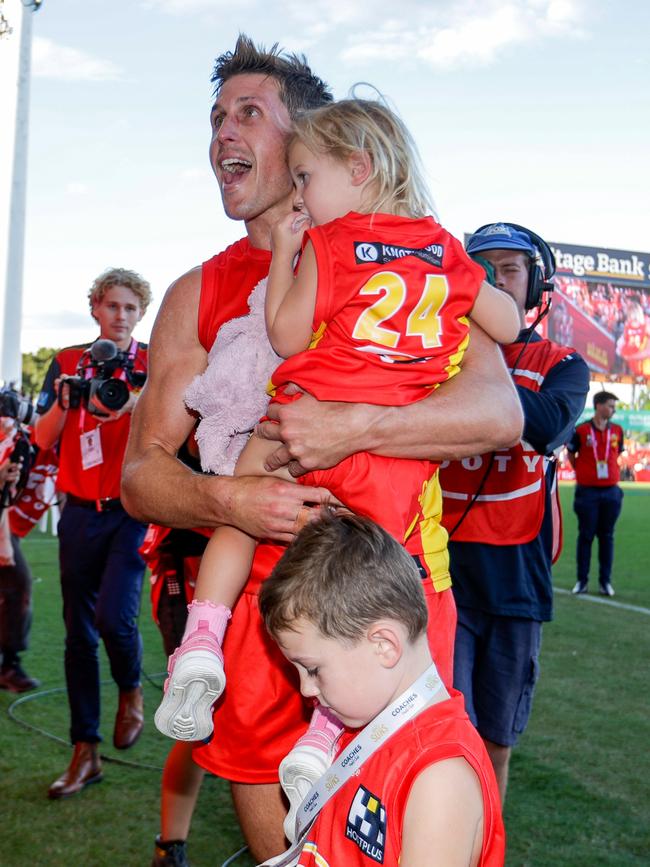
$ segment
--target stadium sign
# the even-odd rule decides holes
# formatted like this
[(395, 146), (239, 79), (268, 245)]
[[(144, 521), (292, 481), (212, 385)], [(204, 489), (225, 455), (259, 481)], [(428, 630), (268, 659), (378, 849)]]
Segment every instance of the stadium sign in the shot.
[(650, 290), (650, 254), (609, 249), (578, 246), (549, 242), (556, 259), (558, 276), (567, 275), (594, 281), (615, 281), (617, 285), (634, 286), (646, 291)]
[[(617, 410), (614, 421), (622, 427), (627, 432), (635, 431), (637, 432), (650, 433), (650, 411), (630, 410)], [(593, 408), (585, 408), (576, 424), (588, 421), (593, 417)]]
[(559, 343), (572, 346), (582, 355), (596, 379), (634, 383), (650, 382), (650, 253), (595, 247), (586, 247), (554, 242), (550, 242), (557, 264), (553, 305), (545, 326), (546, 335)]

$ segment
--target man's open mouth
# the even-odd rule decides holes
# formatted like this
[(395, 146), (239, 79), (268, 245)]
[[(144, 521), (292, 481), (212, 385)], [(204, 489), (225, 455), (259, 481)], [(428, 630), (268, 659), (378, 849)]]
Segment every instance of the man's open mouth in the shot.
[(252, 163), (246, 160), (239, 158), (226, 158), (219, 163), (223, 173), (223, 182), (226, 184), (232, 183), (242, 178), (246, 173), (250, 171), (252, 167)]

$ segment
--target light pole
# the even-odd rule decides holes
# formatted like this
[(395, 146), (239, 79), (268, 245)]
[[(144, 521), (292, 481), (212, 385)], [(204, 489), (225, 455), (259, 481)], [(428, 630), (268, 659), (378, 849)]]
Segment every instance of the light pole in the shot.
[(22, 309), (28, 129), (29, 91), (31, 64), (32, 14), (40, 8), (43, 0), (0, 0), (0, 79), (3, 83), (0, 95), (0, 121), (3, 131), (0, 140), (0, 281), (0, 380), (19, 384), (22, 378), (20, 344)]

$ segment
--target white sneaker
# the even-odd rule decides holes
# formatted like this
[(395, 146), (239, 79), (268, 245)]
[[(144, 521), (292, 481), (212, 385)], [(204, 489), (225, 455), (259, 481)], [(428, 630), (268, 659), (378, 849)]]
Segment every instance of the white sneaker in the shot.
[(295, 839), (295, 824), (297, 812), (311, 787), (330, 767), (336, 752), (336, 745), (344, 729), (342, 723), (328, 708), (318, 705), (315, 710), (307, 732), (298, 740), (293, 748), (282, 761), (279, 767), (280, 783), (290, 803), (290, 808), (283, 825), (286, 838), (293, 843)]
[(283, 825), (285, 835), (289, 841), (293, 843), (295, 839), (295, 826), (297, 811), (312, 786), (327, 770), (330, 766), (333, 758), (333, 751), (329, 754), (311, 746), (296, 746), (282, 761), (279, 767), (279, 774), (281, 786), (289, 801), (290, 806)]
[(174, 739), (184, 741), (196, 741), (206, 739), (213, 731), (212, 708), (224, 689), (226, 681), (222, 659), (212, 651), (203, 648), (188, 650), (179, 655), (180, 647), (170, 658), (169, 676), (166, 682), (163, 698), (154, 716), (155, 725), (160, 732)]

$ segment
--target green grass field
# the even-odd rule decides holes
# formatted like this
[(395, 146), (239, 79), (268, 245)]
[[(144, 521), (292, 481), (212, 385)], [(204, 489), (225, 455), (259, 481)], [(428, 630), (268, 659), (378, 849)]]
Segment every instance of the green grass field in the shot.
[[(648, 700), (650, 648), (650, 570), (648, 566), (647, 528), (650, 524), (650, 486), (626, 485), (625, 507), (617, 529), (614, 582), (617, 606), (557, 593), (555, 621), (545, 626), (541, 675), (531, 723), (513, 756), (505, 817), (508, 836), (508, 865), (590, 867), (650, 864), (650, 704)], [(150, 618), (145, 595), (141, 620), (145, 646), (147, 726), (141, 740), (127, 753), (116, 753), (110, 743), (117, 695), (104, 657), (103, 722), (105, 766), (103, 782), (69, 801), (51, 802), (46, 797), (47, 786), (66, 768), (70, 753), (67, 744), (68, 711), (63, 684), (63, 627), (61, 619), (55, 540), (35, 531), (23, 548), (39, 581), (34, 586), (35, 615), (31, 650), (22, 658), (29, 673), (42, 679), (42, 689), (16, 704), (16, 696), (0, 691), (0, 864), (4, 867), (148, 867), (158, 826), (159, 779), (169, 742), (155, 730), (151, 719), (158, 700), (164, 662), (160, 638)], [(203, 786), (190, 839), (189, 852), (193, 867), (218, 867), (242, 845), (225, 783), (210, 777)], [(574, 584), (575, 520), (571, 509), (572, 487), (561, 487), (565, 518), (565, 549), (555, 569), (555, 586), (566, 591)], [(645, 613), (618, 607), (618, 603), (648, 609)], [(245, 854), (234, 863), (245, 867), (252, 863)]]

